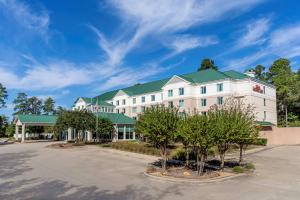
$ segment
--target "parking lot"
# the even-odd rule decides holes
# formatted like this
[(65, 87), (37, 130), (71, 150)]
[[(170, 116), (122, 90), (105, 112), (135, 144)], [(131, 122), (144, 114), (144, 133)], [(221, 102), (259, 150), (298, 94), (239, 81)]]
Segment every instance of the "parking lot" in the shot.
[(254, 162), (257, 168), (254, 175), (250, 176), (245, 176), (220, 182), (205, 184), (178, 183), (154, 180), (146, 177), (143, 173), (148, 163), (154, 160), (154, 157), (119, 152), (114, 150), (110, 151), (96, 146), (90, 146), (78, 147), (70, 149), (59, 149), (45, 148), (50, 143), (33, 143), (31, 144), (13, 144), (0, 146), (0, 199), (112, 199), (142, 199), (144, 200), (153, 199), (247, 199), (251, 200), (255, 199), (259, 200), (268, 199), (299, 199), (300, 193), (300, 146), (286, 146), (278, 147), (258, 153), (252, 155), (246, 158)]

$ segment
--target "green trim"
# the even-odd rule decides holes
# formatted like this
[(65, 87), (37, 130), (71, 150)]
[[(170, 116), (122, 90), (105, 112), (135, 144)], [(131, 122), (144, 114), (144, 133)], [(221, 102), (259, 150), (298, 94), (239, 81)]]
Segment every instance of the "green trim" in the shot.
[(58, 116), (56, 115), (27, 115), (19, 114), (21, 115), (17, 115), (14, 117), (22, 122), (20, 123), (28, 123), (45, 124), (50, 124), (54, 125), (56, 123)]
[(274, 126), (274, 124), (270, 122), (264, 121), (256, 121), (256, 123), (260, 126)]

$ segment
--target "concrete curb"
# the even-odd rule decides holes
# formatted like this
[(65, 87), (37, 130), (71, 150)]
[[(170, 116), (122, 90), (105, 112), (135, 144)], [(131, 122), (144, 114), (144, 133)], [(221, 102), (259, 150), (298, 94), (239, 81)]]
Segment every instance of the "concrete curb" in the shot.
[(160, 177), (149, 174), (146, 172), (143, 173), (143, 174), (148, 177), (155, 180), (164, 181), (179, 183), (187, 183), (204, 184), (222, 182), (228, 180), (244, 176), (249, 176), (249, 175), (244, 173), (242, 174), (236, 174), (231, 176), (225, 177), (220, 177), (212, 178), (207, 180), (189, 179), (182, 178), (166, 177)]

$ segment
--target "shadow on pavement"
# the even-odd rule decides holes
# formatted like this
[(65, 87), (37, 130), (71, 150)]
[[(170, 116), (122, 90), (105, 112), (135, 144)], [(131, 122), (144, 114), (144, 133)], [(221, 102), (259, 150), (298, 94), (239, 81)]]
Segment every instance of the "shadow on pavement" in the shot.
[(41, 182), (40, 180), (36, 179), (30, 179), (28, 180), (23, 180), (11, 182), (7, 182), (3, 184), (0, 184), (0, 199), (7, 199), (5, 200), (14, 199), (32, 200), (37, 199), (52, 199), (67, 200), (67, 199), (74, 200), (82, 200), (86, 199), (91, 200), (97, 199), (112, 200), (131, 200), (136, 199), (140, 200), (160, 199), (168, 195), (182, 195), (178, 190), (176, 186), (169, 187), (162, 191), (158, 191), (149, 194), (149, 190), (145, 187), (137, 187), (133, 185), (127, 185), (124, 189), (116, 191), (108, 190), (101, 190), (95, 186), (86, 187), (82, 187), (68, 184), (67, 182), (58, 180)]
[(33, 169), (26, 165), (26, 162), (33, 157), (37, 155), (32, 152), (23, 152), (21, 153), (10, 153), (0, 154), (0, 179), (11, 178), (21, 175), (25, 172)]

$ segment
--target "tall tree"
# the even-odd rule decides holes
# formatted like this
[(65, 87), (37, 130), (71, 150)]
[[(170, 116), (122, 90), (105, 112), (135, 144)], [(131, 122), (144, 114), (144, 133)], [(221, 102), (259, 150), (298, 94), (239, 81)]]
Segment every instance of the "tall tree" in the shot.
[(29, 98), (28, 99), (28, 113), (31, 114), (40, 114), (42, 110), (43, 104), (42, 105), (42, 100), (38, 99), (38, 98), (34, 96)]
[(150, 143), (151, 143), (160, 150), (162, 161), (161, 160), (162, 169), (165, 171), (167, 167), (167, 161), (168, 145), (173, 142), (176, 135), (179, 122), (178, 109), (169, 107), (159, 106), (147, 108), (145, 112), (140, 116), (136, 124), (136, 129), (137, 133), (142, 134), (148, 139)]
[(284, 58), (279, 58), (281, 59), (276, 60), (269, 69), (268, 75), (268, 79), (270, 83), (274, 84), (276, 86), (277, 104), (277, 108), (279, 112), (280, 118), (282, 119), (281, 115), (282, 116), (284, 116), (285, 125), (288, 126), (288, 119), (289, 105), (294, 105), (295, 103), (299, 98), (299, 91), (297, 85), (297, 75), (292, 71), (289, 60)]
[(257, 65), (254, 70), (255, 72), (255, 78), (263, 81), (266, 81), (266, 77), (265, 68), (263, 65)]
[(48, 115), (50, 114), (54, 114), (55, 112), (55, 101), (50, 97), (48, 97), (44, 102), (43, 108), (43, 112)]
[(28, 114), (28, 98), (27, 94), (23, 93), (18, 93), (16, 99), (13, 101), (15, 114)]
[(6, 135), (6, 130), (8, 126), (9, 125), (8, 120), (6, 116), (2, 115), (1, 117), (0, 115), (0, 137), (2, 137)]
[(8, 97), (6, 88), (0, 83), (0, 108), (6, 107), (4, 106), (6, 105), (5, 101), (7, 98)]
[(204, 70), (207, 69), (213, 69), (218, 70), (218, 67), (214, 64), (214, 60), (213, 60), (209, 58), (205, 58), (201, 61), (200, 68), (199, 66), (198, 71)]

